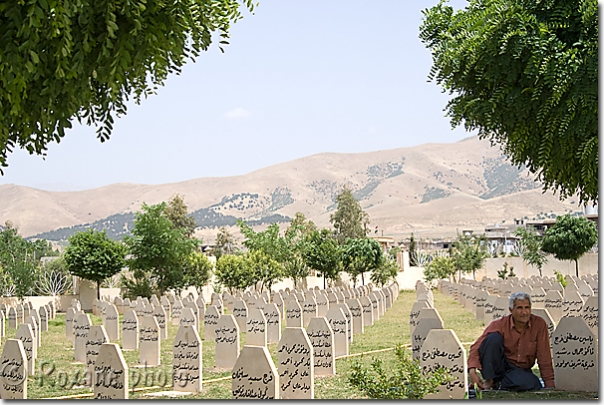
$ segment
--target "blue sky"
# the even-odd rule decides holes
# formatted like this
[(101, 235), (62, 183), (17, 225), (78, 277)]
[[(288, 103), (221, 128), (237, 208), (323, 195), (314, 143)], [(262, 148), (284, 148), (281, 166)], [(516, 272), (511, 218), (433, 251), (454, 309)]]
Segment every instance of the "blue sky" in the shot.
[[(94, 128), (76, 125), (59, 144), (51, 144), (46, 159), (19, 150), (11, 154), (0, 184), (14, 184), (55, 191), (68, 191), (93, 188), (115, 183), (163, 184), (199, 178), (241, 175), (275, 164), (323, 152), (357, 153), (406, 147), (427, 143), (452, 143), (471, 135), (462, 128), (452, 130), (443, 110), (449, 97), (433, 82), (426, 82), (432, 58), (418, 37), (421, 10), (436, 4), (438, 0), (308, 0), (304, 2), (262, 0), (252, 16), (248, 13), (232, 27), (230, 43), (222, 54), (215, 44), (192, 63), (188, 63), (179, 76), (171, 76), (157, 94), (139, 104), (130, 104), (127, 114), (116, 121), (111, 139), (105, 143), (97, 141)], [(450, 3), (457, 8), (465, 6), (466, 1), (454, 0)]]

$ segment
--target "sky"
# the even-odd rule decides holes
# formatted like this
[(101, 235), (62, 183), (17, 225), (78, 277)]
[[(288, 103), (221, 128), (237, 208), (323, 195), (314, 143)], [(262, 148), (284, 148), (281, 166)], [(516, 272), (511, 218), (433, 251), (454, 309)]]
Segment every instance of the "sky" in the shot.
[[(230, 43), (222, 54), (216, 44), (184, 67), (181, 74), (170, 76), (157, 93), (137, 105), (130, 102), (127, 114), (116, 120), (110, 140), (102, 144), (96, 137), (95, 128), (76, 123), (59, 144), (51, 144), (45, 158), (18, 149), (9, 155), (0, 184), (13, 184), (51, 191), (73, 191), (95, 188), (116, 183), (161, 184), (178, 182), (204, 177), (222, 177), (243, 175), (265, 167), (324, 152), (354, 153), (393, 149), (429, 143), (452, 143), (473, 135), (461, 127), (453, 129), (443, 110), (450, 97), (434, 82), (427, 82), (432, 57), (418, 37), (423, 10), (436, 4), (439, 0), (308, 0), (303, 2), (262, 0), (252, 15), (244, 10), (244, 18), (232, 26)], [(465, 0), (453, 0), (449, 3), (456, 8), (465, 7)]]

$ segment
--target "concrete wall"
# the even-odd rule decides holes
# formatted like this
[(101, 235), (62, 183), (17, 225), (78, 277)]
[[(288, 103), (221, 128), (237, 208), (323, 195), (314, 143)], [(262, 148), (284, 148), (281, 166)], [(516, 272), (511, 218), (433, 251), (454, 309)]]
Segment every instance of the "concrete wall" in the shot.
[[(508, 269), (512, 266), (517, 277), (522, 278), (529, 278), (533, 275), (539, 275), (538, 269), (525, 263), (522, 257), (508, 257), (504, 258), (490, 258), (485, 260), (485, 266), (480, 270), (476, 272), (476, 279), (481, 281), (484, 277), (497, 278), (497, 272), (503, 268), (504, 263), (508, 262)], [(548, 262), (542, 267), (542, 276), (554, 276), (553, 270), (556, 270), (565, 275), (575, 275), (575, 261), (560, 261), (548, 255)], [(599, 265), (598, 253), (587, 253), (579, 259), (579, 277), (583, 274), (597, 274)]]

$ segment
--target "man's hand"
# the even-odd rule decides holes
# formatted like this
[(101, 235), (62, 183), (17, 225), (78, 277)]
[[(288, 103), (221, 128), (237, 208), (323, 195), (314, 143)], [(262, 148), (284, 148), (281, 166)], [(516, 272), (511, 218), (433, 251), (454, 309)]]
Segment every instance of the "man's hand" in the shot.
[(484, 389), (483, 383), (481, 378), (478, 375), (476, 371), (476, 368), (473, 368), (469, 369), (469, 375), (472, 382), (473, 383), (480, 389)]

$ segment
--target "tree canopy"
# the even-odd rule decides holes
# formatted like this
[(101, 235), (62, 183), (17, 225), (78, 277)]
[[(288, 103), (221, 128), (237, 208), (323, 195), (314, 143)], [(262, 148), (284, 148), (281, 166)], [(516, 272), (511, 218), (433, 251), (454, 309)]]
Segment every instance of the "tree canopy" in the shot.
[(230, 25), (242, 18), (241, 5), (253, 12), (253, 0), (126, 1), (116, 0), (95, 1), (62, 0), (42, 0), (34, 2), (14, 1), (0, 1), (0, 174), (7, 165), (7, 156), (15, 147), (24, 148), (31, 154), (45, 154), (49, 143), (60, 141), (75, 120), (97, 126), (97, 136), (102, 143), (108, 139), (112, 131), (115, 118), (126, 113), (126, 103), (131, 97), (139, 104), (141, 99), (150, 95), (173, 73), (179, 74), (187, 59), (193, 60), (211, 45), (214, 32), (220, 36), (220, 45), (228, 43)]
[(597, 202), (598, 196), (598, 3), (594, 0), (537, 1), (533, 0), (471, 0), (465, 9), (456, 11), (444, 1), (424, 12), (424, 20), (420, 28), (420, 38), (432, 53), (433, 64), (428, 77), (454, 96), (447, 104), (446, 111), (454, 127), (464, 123), (467, 130), (478, 130), (479, 137), (500, 145), (513, 164), (524, 165), (543, 182), (545, 190), (559, 191), (562, 198), (579, 193), (582, 202)]
[(347, 239), (345, 244), (341, 248), (341, 258), (344, 270), (349, 274), (352, 279), (355, 286), (357, 278), (360, 274), (364, 285), (364, 273), (378, 268), (383, 264), (384, 258), (381, 246), (376, 240), (364, 237), (366, 238), (351, 238)]
[(69, 244), (65, 249), (64, 256), (65, 264), (70, 273), (76, 276), (95, 282), (97, 285), (97, 298), (100, 298), (100, 283), (107, 278), (119, 273), (125, 265), (125, 258), (127, 251), (126, 247), (120, 242), (115, 241), (109, 238), (103, 230), (101, 232), (90, 229), (89, 230), (77, 233), (68, 238)]
[(194, 252), (198, 245), (198, 240), (187, 238), (186, 229), (177, 227), (168, 218), (165, 213), (167, 204), (163, 202), (152, 206), (143, 203), (141, 212), (135, 213), (135, 221), (131, 236), (127, 236), (123, 239), (130, 251), (132, 258), (128, 260), (128, 267), (139, 275), (154, 282), (161, 294), (172, 288), (179, 289), (185, 286), (185, 277), (183, 277), (183, 268), (189, 261), (189, 256)]
[(576, 267), (576, 276), (579, 277), (578, 259), (595, 245), (598, 241), (598, 232), (594, 223), (583, 217), (570, 216), (569, 214), (558, 217), (554, 226), (548, 229), (543, 237), (542, 244), (542, 251), (553, 254), (556, 259), (563, 260), (574, 260)]
[(308, 248), (303, 253), (304, 260), (309, 267), (319, 272), (324, 277), (324, 288), (327, 287), (327, 279), (333, 282), (337, 280), (342, 269), (340, 258), (340, 253), (341, 247), (333, 236), (329, 229), (324, 228), (320, 230), (313, 230), (308, 237)]
[(524, 261), (530, 265), (538, 267), (539, 275), (542, 276), (542, 266), (547, 263), (547, 258), (546, 254), (542, 249), (542, 238), (538, 236), (536, 232), (533, 228), (519, 227), (514, 232), (515, 235), (521, 237), (521, 244), (523, 249), (522, 256)]
[(368, 231), (369, 217), (367, 213), (362, 208), (360, 204), (354, 197), (350, 189), (345, 185), (336, 197), (336, 201), (337, 207), (335, 212), (330, 215), (330, 221), (333, 225), (336, 238), (340, 244), (344, 244), (347, 238), (361, 238), (366, 237)]

